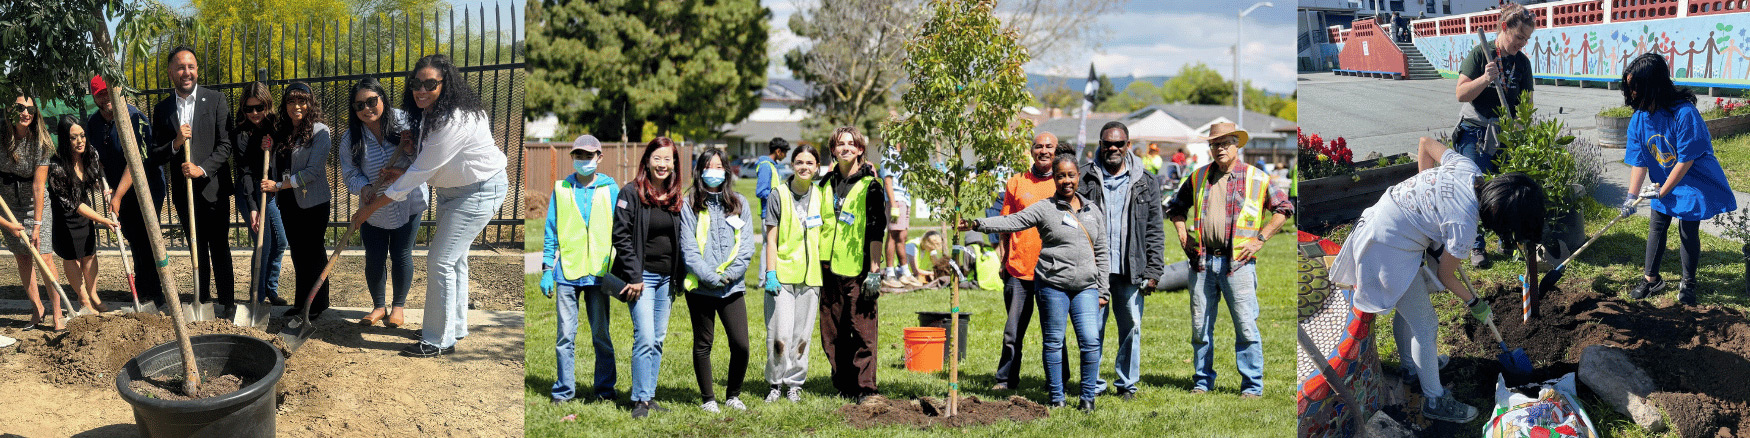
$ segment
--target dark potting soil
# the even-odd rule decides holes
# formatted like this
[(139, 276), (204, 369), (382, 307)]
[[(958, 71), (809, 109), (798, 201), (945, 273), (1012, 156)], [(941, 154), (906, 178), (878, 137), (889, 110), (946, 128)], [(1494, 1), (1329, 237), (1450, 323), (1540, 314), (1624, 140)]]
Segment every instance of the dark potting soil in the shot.
[[(1554, 378), (1576, 370), (1584, 347), (1601, 344), (1619, 347), (1654, 380), (1659, 390), (1650, 396), (1683, 438), (1750, 435), (1750, 336), (1750, 320), (1745, 313), (1725, 308), (1679, 305), (1667, 296), (1632, 302), (1592, 291), (1589, 278), (1564, 281), (1557, 290), (1546, 291), (1532, 320), (1522, 322), (1518, 284), (1489, 286), (1489, 297), (1501, 335), (1509, 348), (1523, 348), (1534, 364), (1535, 374), (1525, 381), (1508, 380), (1508, 386)], [(1466, 316), (1459, 328), (1469, 336), (1444, 337), (1441, 342), (1452, 347), (1452, 361), (1442, 373), (1443, 383), (1449, 382), (1459, 400), (1474, 404), (1492, 402), (1496, 377), (1504, 370), (1495, 357), (1502, 352), (1486, 326)]]
[(985, 401), (973, 396), (960, 398), (958, 414), (952, 417), (945, 417), (947, 402), (929, 396), (911, 400), (872, 399), (860, 404), (846, 405), (837, 410), (853, 427), (860, 428), (888, 425), (904, 425), (923, 429), (937, 426), (950, 427), (979, 426), (1004, 421), (1024, 422), (1050, 416), (1046, 407), (1019, 396), (1010, 396), (1006, 401)]
[(207, 378), (202, 380), (194, 396), (185, 395), (183, 391), (184, 380), (179, 376), (158, 376), (145, 379), (131, 381), (128, 386), (134, 391), (151, 398), (170, 400), (189, 400), (221, 396), (235, 392), (255, 381), (252, 379), (246, 380), (239, 376), (231, 374), (227, 374), (214, 378)]
[[(35, 356), (45, 364), (42, 373), (47, 381), (59, 384), (80, 384), (101, 387), (114, 385), (115, 375), (125, 363), (147, 349), (176, 339), (170, 317), (158, 314), (102, 314), (75, 318), (70, 321), (65, 332), (44, 334), (39, 337), (21, 338), (17, 347), (19, 352)], [(206, 334), (232, 334), (248, 336), (266, 340), (282, 350), (285, 346), (279, 336), (248, 327), (236, 326), (227, 321), (199, 321), (186, 324), (190, 336)]]

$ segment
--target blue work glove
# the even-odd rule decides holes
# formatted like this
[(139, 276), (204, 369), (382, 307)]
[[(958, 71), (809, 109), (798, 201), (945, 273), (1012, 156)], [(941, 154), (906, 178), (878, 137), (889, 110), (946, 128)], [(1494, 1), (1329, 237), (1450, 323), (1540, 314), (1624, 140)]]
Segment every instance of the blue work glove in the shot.
[(543, 266), (543, 273), (540, 285), (541, 292), (548, 298), (552, 298), (554, 290), (556, 289), (556, 275), (554, 270), (550, 267)]
[(767, 293), (776, 296), (779, 290), (779, 284), (775, 270), (769, 270), (765, 272), (764, 283), (764, 287)]
[(1621, 206), (1621, 216), (1626, 217), (1634, 214), (1637, 210), (1638, 204), (1641, 198), (1638, 196), (1632, 194), (1627, 197)]

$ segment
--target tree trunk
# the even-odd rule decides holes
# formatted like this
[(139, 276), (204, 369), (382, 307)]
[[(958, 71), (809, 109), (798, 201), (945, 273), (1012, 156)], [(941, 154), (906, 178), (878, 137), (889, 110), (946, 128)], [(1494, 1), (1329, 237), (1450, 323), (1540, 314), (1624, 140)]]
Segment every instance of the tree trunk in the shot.
[[(958, 416), (958, 386), (959, 344), (965, 340), (959, 338), (960, 292), (959, 279), (949, 279), (951, 284), (951, 299), (950, 326), (948, 335), (950, 341), (947, 352), (950, 364), (950, 388), (948, 408), (948, 417)], [(957, 229), (961, 215), (958, 209), (954, 209), (950, 216)], [(955, 237), (947, 240), (951, 242), (958, 240), (958, 231)], [(947, 254), (952, 257), (952, 247), (948, 247)]]

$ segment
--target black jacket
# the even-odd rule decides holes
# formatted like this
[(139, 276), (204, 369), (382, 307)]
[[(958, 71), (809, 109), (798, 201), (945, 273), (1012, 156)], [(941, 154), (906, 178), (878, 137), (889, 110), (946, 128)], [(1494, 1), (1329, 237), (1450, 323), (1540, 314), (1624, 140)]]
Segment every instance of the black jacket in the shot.
[[(616, 252), (610, 272), (616, 277), (627, 284), (641, 284), (644, 259), (643, 250), (644, 244), (647, 240), (647, 225), (650, 209), (657, 208), (643, 205), (635, 185), (629, 182), (621, 187), (614, 211), (612, 239)], [(680, 238), (675, 236), (671, 240), (673, 245), (672, 252), (674, 258), (670, 275), (675, 281), (679, 281), (685, 273), (685, 263), (681, 262)], [(679, 284), (671, 286), (670, 293), (680, 293)], [(606, 291), (615, 294), (619, 291)]]
[[(1127, 211), (1126, 232), (1122, 258), (1111, 261), (1119, 264), (1120, 272), (1126, 274), (1133, 285), (1144, 286), (1148, 280), (1159, 278), (1164, 268), (1164, 217), (1161, 208), (1161, 186), (1155, 176), (1143, 170), (1140, 160), (1132, 158), (1126, 165), (1126, 173), (1131, 177)], [(1080, 195), (1101, 207), (1104, 212), (1111, 203), (1104, 198), (1104, 190), (1101, 183), (1105, 171), (1093, 162), (1083, 163), (1082, 177), (1077, 190)]]
[[(194, 190), (205, 202), (217, 202), (223, 197), (233, 195), (231, 170), (228, 161), (233, 152), (230, 115), (227, 97), (223, 93), (202, 87), (196, 87), (195, 115), (191, 119), (192, 137), (189, 142), (192, 161), (201, 167), (206, 176), (195, 181)], [(156, 146), (161, 149), (171, 149), (176, 156), (170, 160), (172, 171), (168, 172), (175, 193), (182, 193), (185, 180), (180, 170), (183, 152), (174, 146), (180, 126), (176, 102), (176, 96), (174, 91), (154, 106), (152, 130)]]

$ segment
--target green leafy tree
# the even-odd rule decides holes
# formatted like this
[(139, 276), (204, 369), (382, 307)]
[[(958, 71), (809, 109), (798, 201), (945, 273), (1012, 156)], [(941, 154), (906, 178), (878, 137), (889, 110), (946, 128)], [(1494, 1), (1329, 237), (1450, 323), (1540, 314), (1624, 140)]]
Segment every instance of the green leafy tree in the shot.
[(753, 0), (725, 0), (705, 3), (608, 0), (596, 2), (543, 0), (530, 2), (527, 58), (531, 78), (527, 92), (527, 109), (530, 114), (555, 113), (561, 121), (603, 138), (643, 138), (646, 121), (661, 135), (705, 136), (726, 124), (742, 120), (759, 105), (758, 92), (766, 85), (768, 10)]
[(1052, 88), (1037, 97), (1037, 102), (1041, 107), (1062, 109), (1066, 110), (1079, 108), (1084, 97), (1080, 91), (1067, 88), (1060, 85)]
[(1120, 92), (1115, 87), (1107, 74), (1102, 73), (1098, 75), (1098, 88), (1095, 92), (1092, 102), (1094, 108), (1098, 108)]
[(1165, 82), (1161, 88), (1161, 94), (1164, 101), (1179, 103), (1213, 105), (1232, 105), (1234, 91), (1232, 82), (1225, 79), (1221, 73), (1203, 63), (1199, 62), (1182, 66), (1177, 74)]
[[(979, 214), (994, 201), (1003, 169), (1022, 169), (1032, 123), (1015, 115), (1030, 99), (1022, 66), (1029, 59), (1027, 50), (1018, 43), (1018, 33), (1004, 27), (992, 12), (992, 2), (971, 0), (936, 0), (931, 3), (932, 16), (907, 46), (908, 57), (903, 64), (910, 87), (901, 97), (901, 116), (886, 123), (889, 141), (905, 145), (899, 158), (911, 169), (900, 178), (916, 197), (934, 200), (932, 206), (951, 223)], [(958, 403), (958, 358), (950, 360), (950, 415), (956, 414)], [(958, 325), (959, 283), (951, 281), (953, 313), (951, 325)], [(950, 327), (951, 351), (960, 341), (957, 330)]]
[(1161, 93), (1162, 89), (1147, 81), (1134, 81), (1122, 92), (1115, 95), (1102, 106), (1097, 107), (1097, 111), (1108, 112), (1132, 112), (1151, 105), (1165, 103)]
[(838, 126), (853, 126), (875, 135), (880, 122), (886, 119), (903, 73), (900, 69), (905, 53), (905, 42), (917, 33), (916, 25), (923, 10), (920, 0), (845, 0), (819, 3), (790, 16), (788, 26), (797, 36), (811, 40), (809, 45), (792, 49), (783, 55), (784, 64), (796, 78), (811, 85), (814, 91), (801, 104), (814, 115), (804, 121), (805, 137), (822, 138)]

